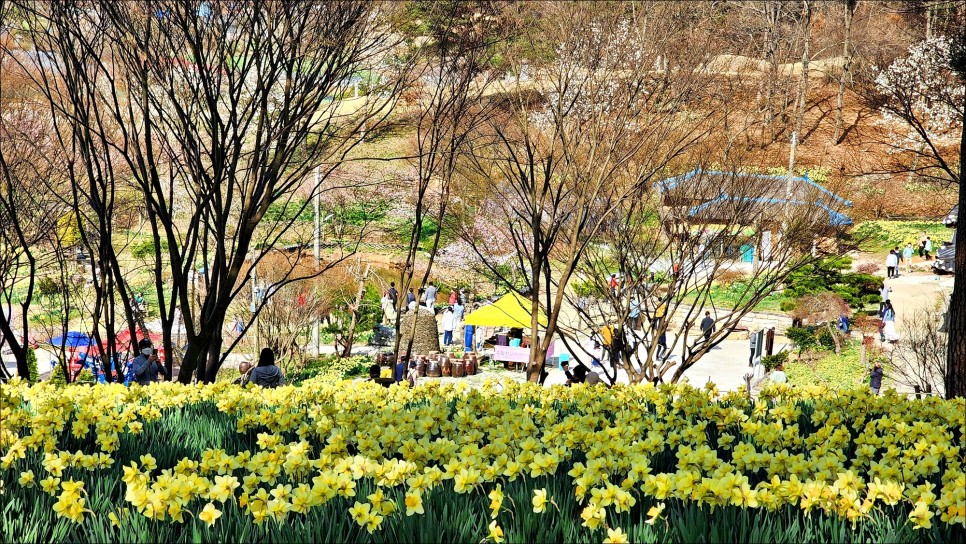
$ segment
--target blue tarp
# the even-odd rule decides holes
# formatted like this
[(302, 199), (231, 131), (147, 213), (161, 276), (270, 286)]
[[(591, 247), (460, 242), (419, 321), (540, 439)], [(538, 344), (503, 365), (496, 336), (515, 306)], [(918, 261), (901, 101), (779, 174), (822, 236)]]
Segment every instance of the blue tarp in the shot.
[(70, 331), (65, 336), (55, 337), (50, 340), (50, 344), (56, 347), (62, 347), (75, 349), (80, 348), (87, 348), (94, 344), (94, 340), (88, 335), (84, 333), (76, 331)]

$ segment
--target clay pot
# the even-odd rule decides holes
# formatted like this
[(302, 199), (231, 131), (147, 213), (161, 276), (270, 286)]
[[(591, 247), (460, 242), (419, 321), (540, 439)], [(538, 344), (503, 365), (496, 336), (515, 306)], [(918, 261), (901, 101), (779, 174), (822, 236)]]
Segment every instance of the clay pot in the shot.
[(422, 358), (417, 365), (417, 372), (420, 377), (426, 376), (427, 367), (427, 363), (425, 359), (426, 358)]
[(477, 373), (477, 369), (476, 362), (471, 358), (465, 358), (464, 363), (466, 375), (473, 375)]
[(465, 376), (465, 369), (464, 365), (462, 361), (457, 361), (452, 364), (452, 376), (458, 378)]
[(444, 357), (442, 365), (442, 376), (448, 377), (453, 375), (453, 364), (448, 357)]
[(431, 377), (440, 377), (442, 370), (440, 363), (436, 360), (431, 360), (428, 364), (426, 370), (426, 376)]

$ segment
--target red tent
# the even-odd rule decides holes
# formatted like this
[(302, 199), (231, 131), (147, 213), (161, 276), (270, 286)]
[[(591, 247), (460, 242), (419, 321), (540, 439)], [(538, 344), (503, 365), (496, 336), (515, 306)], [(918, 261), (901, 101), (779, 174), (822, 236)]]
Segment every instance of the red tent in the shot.
[[(118, 351), (123, 351), (130, 345), (131, 339), (129, 329), (126, 328), (118, 333), (115, 338)], [(146, 333), (139, 328), (136, 332), (137, 339), (141, 339), (146, 337), (150, 339), (153, 344), (158, 348), (164, 342), (161, 334), (153, 332)]]

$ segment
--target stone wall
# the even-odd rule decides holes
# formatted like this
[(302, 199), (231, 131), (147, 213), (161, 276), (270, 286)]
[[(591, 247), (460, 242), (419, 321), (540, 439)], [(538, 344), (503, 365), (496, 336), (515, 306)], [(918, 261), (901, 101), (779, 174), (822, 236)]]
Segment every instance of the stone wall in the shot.
[(418, 313), (406, 313), (401, 316), (400, 339), (400, 352), (404, 353), (410, 350), (410, 338), (412, 334), (413, 320), (416, 324), (415, 336), (413, 337), (411, 353), (426, 354), (440, 351), (439, 336), (439, 331), (435, 314), (431, 311), (423, 307), (418, 307)]

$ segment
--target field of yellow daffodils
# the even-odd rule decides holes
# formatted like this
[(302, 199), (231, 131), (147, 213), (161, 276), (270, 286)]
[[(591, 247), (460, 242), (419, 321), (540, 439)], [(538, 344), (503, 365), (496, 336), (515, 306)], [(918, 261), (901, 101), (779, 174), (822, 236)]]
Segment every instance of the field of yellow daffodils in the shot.
[(429, 383), (413, 389), (363, 383), (314, 381), (267, 391), (219, 383), (206, 387), (163, 383), (148, 387), (27, 385), (16, 381), (0, 386), (0, 538), (5, 542), (205, 542), (209, 541), (544, 542), (768, 541), (773, 542), (953, 542), (966, 535), (966, 482), (963, 445), (966, 411), (963, 400), (909, 400), (891, 393), (875, 398), (868, 390), (838, 391), (773, 386), (756, 399), (681, 386), (539, 388), (531, 384), (488, 382), (481, 390)]

